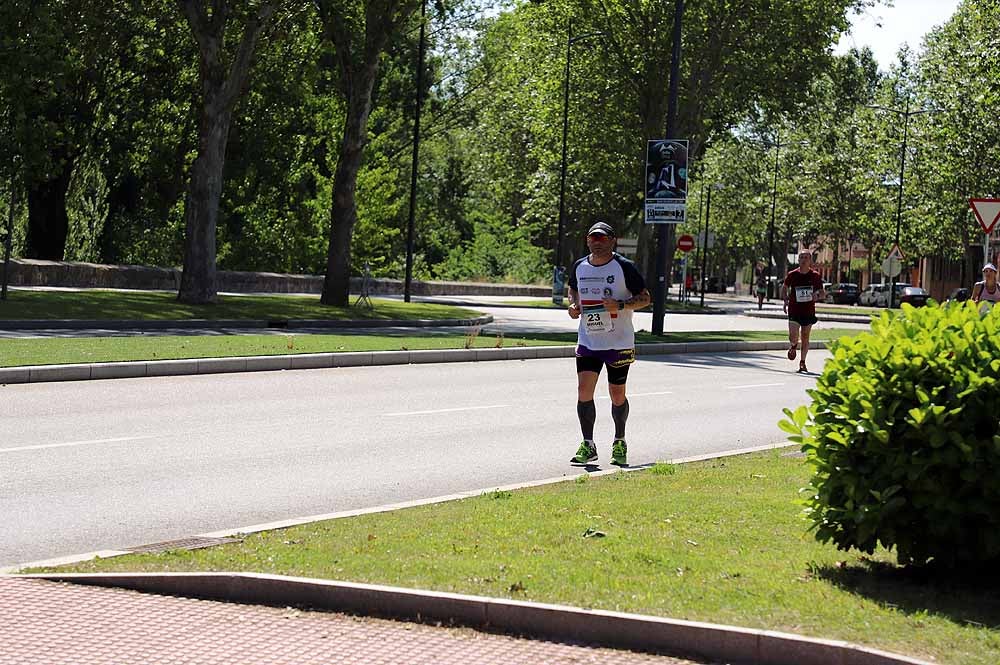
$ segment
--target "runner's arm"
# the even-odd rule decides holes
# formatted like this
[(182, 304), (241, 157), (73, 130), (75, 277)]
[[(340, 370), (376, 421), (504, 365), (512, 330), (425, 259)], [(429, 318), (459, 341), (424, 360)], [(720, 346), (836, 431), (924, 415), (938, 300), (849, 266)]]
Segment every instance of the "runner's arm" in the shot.
[(577, 290), (571, 287), (568, 290), (568, 296), (570, 303), (568, 309), (569, 316), (573, 319), (579, 318), (581, 311), (579, 300), (579, 294)]

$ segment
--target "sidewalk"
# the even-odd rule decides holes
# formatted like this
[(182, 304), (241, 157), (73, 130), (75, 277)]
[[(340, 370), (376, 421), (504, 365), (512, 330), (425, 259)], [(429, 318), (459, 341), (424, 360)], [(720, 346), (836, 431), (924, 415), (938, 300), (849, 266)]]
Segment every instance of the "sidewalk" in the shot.
[(401, 665), (501, 665), (525, 663), (627, 665), (719, 665), (738, 662), (759, 665), (931, 665), (923, 661), (842, 642), (737, 627), (519, 601), (270, 575), (210, 573), (57, 575), (0, 578), (0, 663), (119, 665), (158, 663), (258, 665), (303, 665), (343, 663)]
[(0, 578), (0, 665), (146, 665), (174, 663), (189, 665), (328, 665), (353, 663), (371, 665), (502, 665), (524, 663), (631, 665), (690, 665), (693, 661), (584, 645), (579, 643), (532, 640), (464, 628), (404, 622), (362, 616), (192, 599), (32, 579)]

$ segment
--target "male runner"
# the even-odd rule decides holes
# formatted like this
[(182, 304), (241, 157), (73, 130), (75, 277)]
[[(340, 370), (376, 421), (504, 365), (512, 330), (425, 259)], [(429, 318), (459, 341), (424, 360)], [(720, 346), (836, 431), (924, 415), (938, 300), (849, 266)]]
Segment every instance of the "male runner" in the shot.
[(812, 269), (813, 259), (811, 251), (804, 250), (799, 252), (798, 258), (799, 262), (798, 268), (788, 273), (781, 288), (781, 295), (784, 304), (782, 309), (788, 314), (788, 333), (790, 345), (787, 355), (789, 360), (795, 360), (797, 348), (801, 332), (802, 349), (798, 372), (803, 373), (807, 372), (806, 361), (811, 327), (818, 321), (815, 312), (815, 301), (825, 299), (822, 276)]
[(630, 406), (626, 398), (626, 384), (629, 367), (635, 356), (635, 339), (631, 313), (648, 305), (651, 299), (643, 278), (634, 263), (613, 251), (617, 236), (609, 224), (599, 220), (588, 230), (587, 241), (590, 254), (576, 261), (570, 273), (569, 286), (569, 316), (580, 320), (576, 356), (578, 380), (578, 398), (577, 411), (584, 439), (570, 463), (587, 464), (598, 459), (593, 433), (596, 416), (594, 394), (602, 367), (607, 366), (611, 411), (615, 426), (611, 463), (620, 466), (627, 466), (627, 447), (625, 439), (625, 428)]

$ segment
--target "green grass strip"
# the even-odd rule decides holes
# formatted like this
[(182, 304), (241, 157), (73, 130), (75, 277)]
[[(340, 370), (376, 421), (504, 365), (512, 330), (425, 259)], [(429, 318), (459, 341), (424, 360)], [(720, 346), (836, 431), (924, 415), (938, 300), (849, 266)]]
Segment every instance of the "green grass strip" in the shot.
[[(202, 334), (187, 336), (134, 335), (109, 337), (53, 338), (22, 338), (0, 339), (0, 368), (34, 365), (140, 361), (198, 358), (364, 351), (481, 348), (576, 344), (576, 333), (565, 333), (500, 336), (471, 329), (468, 334), (438, 333), (429, 328), (425, 333), (415, 337), (412, 333), (390, 334), (258, 334), (252, 335)], [(784, 340), (784, 334), (777, 332), (725, 332), (672, 333), (659, 338), (645, 332), (637, 335), (637, 343), (666, 342), (768, 340)], [(814, 339), (833, 338), (859, 331), (815, 330)]]
[(898, 570), (884, 551), (868, 559), (817, 543), (807, 531), (796, 496), (810, 474), (804, 461), (773, 452), (678, 466), (663, 463), (650, 470), (592, 478), (512, 492), (489, 492), (477, 498), (325, 522), (247, 536), (241, 543), (201, 550), (121, 557), (72, 566), (73, 571), (245, 571), (333, 579), (536, 601), (775, 630), (848, 641), (956, 665), (992, 665), (1000, 661), (1000, 599), (989, 582), (921, 575)]
[(209, 305), (189, 305), (178, 302), (174, 293), (161, 292), (106, 290), (50, 291), (11, 290), (7, 301), (0, 301), (0, 320), (64, 319), (75, 320), (167, 320), (214, 319), (280, 320), (284, 319), (335, 320), (368, 319), (376, 320), (466, 318), (481, 316), (472, 310), (439, 304), (406, 302), (387, 299), (373, 299), (373, 310), (352, 306), (338, 307), (322, 305), (318, 296), (268, 295), (220, 296), (217, 303)]

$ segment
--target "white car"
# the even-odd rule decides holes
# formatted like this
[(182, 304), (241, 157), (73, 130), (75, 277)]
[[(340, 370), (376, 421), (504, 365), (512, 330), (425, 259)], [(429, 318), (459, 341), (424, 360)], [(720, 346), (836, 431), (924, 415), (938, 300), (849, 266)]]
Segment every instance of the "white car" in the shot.
[(862, 306), (873, 307), (878, 306), (879, 296), (883, 293), (888, 294), (888, 285), (882, 284), (868, 284), (861, 292), (858, 298), (858, 304)]
[[(888, 284), (882, 284), (880, 289), (876, 294), (874, 306), (879, 307), (889, 307), (890, 288)], [(903, 290), (913, 286), (907, 283), (895, 283), (895, 289), (896, 289), (894, 305), (898, 308), (900, 304)]]

